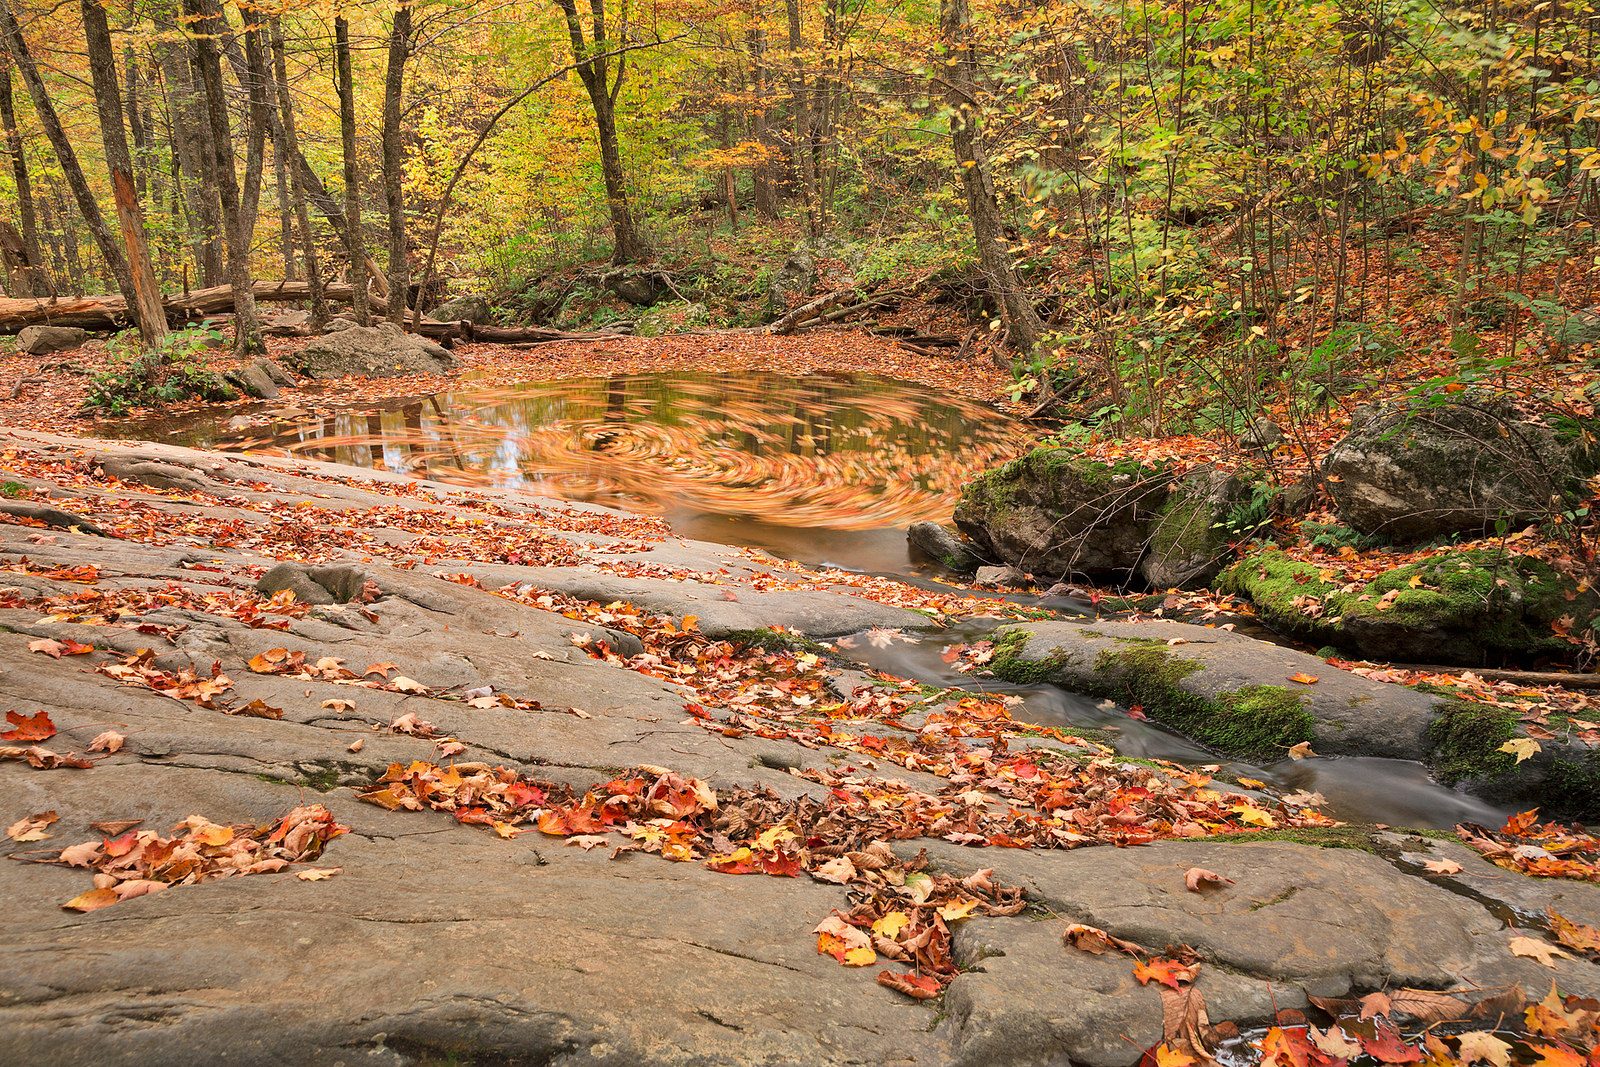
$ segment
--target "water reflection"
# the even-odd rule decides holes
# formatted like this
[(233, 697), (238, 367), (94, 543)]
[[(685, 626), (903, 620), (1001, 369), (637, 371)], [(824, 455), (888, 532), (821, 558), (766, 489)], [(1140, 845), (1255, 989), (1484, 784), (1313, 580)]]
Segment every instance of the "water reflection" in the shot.
[(948, 517), (964, 478), (1009, 456), (1020, 437), (1016, 426), (989, 408), (913, 385), (865, 376), (712, 374), (683, 372), (460, 389), (435, 396), (317, 418), (268, 409), (260, 423), (229, 432), (216, 422), (152, 423), (134, 429), (177, 443), (284, 452), (355, 465), (411, 472), (449, 483), (529, 488), (545, 494), (649, 512), (701, 517), (710, 523), (732, 518), (766, 527), (860, 530), (900, 527), (919, 519)]

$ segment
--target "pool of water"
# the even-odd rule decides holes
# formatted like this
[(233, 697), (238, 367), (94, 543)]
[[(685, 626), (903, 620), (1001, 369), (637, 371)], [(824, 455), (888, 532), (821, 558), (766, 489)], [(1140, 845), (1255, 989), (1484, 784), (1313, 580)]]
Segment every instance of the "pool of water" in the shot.
[(994, 409), (919, 386), (863, 375), (781, 375), (674, 372), (484, 387), (467, 382), (447, 393), (316, 416), (266, 405), (247, 413), (249, 425), (217, 416), (117, 425), (115, 430), (186, 445), (277, 452), (387, 470), (403, 470), (446, 483), (511, 487), (665, 516), (679, 535), (763, 548), (802, 562), (889, 573), (909, 570), (903, 530), (917, 519), (948, 519), (964, 479), (1009, 457), (1025, 436), (1019, 426)]

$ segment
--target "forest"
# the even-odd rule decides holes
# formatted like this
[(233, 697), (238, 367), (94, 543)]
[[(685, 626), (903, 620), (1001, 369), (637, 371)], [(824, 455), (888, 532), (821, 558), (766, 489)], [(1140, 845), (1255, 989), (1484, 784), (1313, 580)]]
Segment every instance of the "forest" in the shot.
[(0, 0), (0, 850), (9, 962), (0, 972), (0, 1063), (55, 1065), (645, 1066), (1586, 1067), (1600, 1062), (1600, 755), (1600, 76), (1589, 0), (585, 0)]

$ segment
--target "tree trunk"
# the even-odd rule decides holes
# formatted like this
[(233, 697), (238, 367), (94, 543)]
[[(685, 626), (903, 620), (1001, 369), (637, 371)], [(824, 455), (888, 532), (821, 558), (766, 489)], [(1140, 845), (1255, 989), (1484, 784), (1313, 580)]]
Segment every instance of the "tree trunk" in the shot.
[(806, 81), (801, 56), (803, 45), (801, 21), (798, 0), (786, 0), (786, 9), (791, 72), (790, 89), (794, 111), (795, 135), (795, 165), (800, 174), (808, 231), (813, 239), (823, 235), (818, 205), (816, 158)]
[(401, 324), (406, 310), (406, 298), (409, 288), (409, 274), (406, 250), (407, 244), (403, 190), (403, 148), (401, 134), (404, 66), (410, 50), (411, 0), (400, 0), (396, 7), (391, 26), (385, 87), (382, 130), (382, 144), (384, 167), (384, 184), (388, 216), (388, 273), (389, 291), (387, 317), (392, 323)]
[(647, 258), (649, 252), (637, 232), (631, 212), (615, 124), (614, 105), (622, 84), (625, 60), (618, 55), (614, 81), (609, 75), (607, 58), (594, 54), (607, 51), (604, 6), (604, 0), (590, 0), (593, 43), (586, 42), (574, 0), (554, 0), (565, 17), (578, 74), (590, 98), (595, 114), (603, 176), (614, 233), (613, 263), (619, 265)]
[(242, 355), (265, 353), (253, 293), (250, 268), (251, 232), (246, 229), (233, 157), (231, 133), (218, 44), (223, 26), (218, 0), (184, 0), (185, 12), (193, 19), (198, 62), (202, 79), (227, 248), (227, 280), (234, 293), (234, 351)]
[[(117, 288), (134, 304), (134, 284), (128, 263), (107, 225), (86, 179), (70, 139), (62, 125), (14, 14), (6, 0), (0, 0), (0, 32), (32, 99), (39, 120), (55, 151), (64, 176)], [(63, 226), (71, 225), (64, 218)]]
[(1048, 331), (1019, 283), (1010, 256), (1002, 244), (1003, 223), (992, 182), (987, 154), (981, 142), (976, 98), (976, 61), (968, 37), (970, 16), (966, 0), (941, 0), (941, 28), (947, 51), (944, 76), (954, 154), (963, 185), (980, 263), (1001, 304), (1010, 345), (1022, 353), (1031, 352)]
[(355, 291), (354, 310), (358, 325), (370, 326), (370, 310), (367, 298), (366, 257), (362, 232), (359, 178), (356, 154), (355, 119), (348, 22), (342, 16), (334, 19), (336, 43), (336, 60), (345, 193), (345, 242), (347, 253), (349, 281)]
[(150, 257), (123, 120), (123, 112), (114, 49), (105, 10), (97, 0), (82, 0), (80, 5), (92, 82), (116, 211), (131, 274), (135, 315), (143, 344), (152, 348), (159, 346), (167, 334), (165, 314)]
[(265, 145), (270, 125), (267, 92), (268, 77), (260, 18), (253, 10), (240, 9), (246, 24), (243, 34), (245, 59), (242, 82), (248, 99), (248, 143), (243, 197), (241, 207), (243, 232), (253, 236), (258, 221), (261, 192), (264, 178)]
[(764, 29), (753, 21), (747, 33), (747, 45), (751, 66), (753, 111), (751, 115), (752, 138), (761, 148), (762, 152), (752, 167), (755, 211), (765, 219), (776, 219), (778, 214), (777, 195), (773, 178), (774, 166), (766, 154), (770, 149), (770, 136), (767, 112), (767, 102), (769, 95), (765, 57), (766, 39)]
[(162, 56), (174, 156), (178, 165), (178, 181), (182, 188), (187, 211), (191, 251), (201, 286), (220, 284), (222, 272), (222, 250), (220, 204), (216, 189), (208, 123), (196, 87), (194, 47), (190, 44), (166, 46)]
[(0, 75), (0, 124), (3, 128), (7, 152), (11, 159), (13, 178), (17, 196), (22, 241), (29, 264), (29, 291), (37, 297), (54, 294), (54, 286), (43, 260), (39, 242), (36, 210), (22, 141), (15, 119), (10, 62), (7, 57), (3, 71)]
[(132, 138), (134, 171), (138, 195), (142, 203), (149, 194), (150, 147), (149, 134), (141, 104), (141, 75), (135, 50), (131, 45), (125, 47), (123, 52), (126, 114), (129, 132)]
[(313, 328), (319, 329), (327, 322), (327, 308), (317, 261), (314, 237), (306, 204), (306, 190), (294, 162), (304, 162), (299, 150), (294, 112), (288, 83), (285, 48), (278, 16), (272, 16), (270, 26), (274, 81), (278, 104), (280, 141), (286, 157), (290, 160), (291, 196), (304, 254), (305, 269), (311, 301), (311, 321)]
[(79, 253), (76, 231), (73, 224), (73, 213), (69, 210), (67, 196), (56, 179), (50, 175), (50, 195), (46, 197), (54, 223), (48, 232), (59, 237), (60, 249), (60, 266), (56, 276), (67, 278), (67, 291), (79, 294), (85, 292), (84, 273)]

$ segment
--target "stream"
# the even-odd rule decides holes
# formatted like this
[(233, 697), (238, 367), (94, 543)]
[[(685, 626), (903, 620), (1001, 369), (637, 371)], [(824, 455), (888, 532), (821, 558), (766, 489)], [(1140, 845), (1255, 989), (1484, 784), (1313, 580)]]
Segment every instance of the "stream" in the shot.
[[(485, 387), (466, 379), (451, 392), (320, 415), (293, 406), (262, 404), (225, 420), (225, 413), (115, 425), (114, 432), (190, 446), (296, 455), (378, 469), (406, 471), (444, 483), (512, 488), (661, 516), (678, 536), (766, 551), (800, 563), (894, 578), (933, 589), (942, 569), (909, 556), (904, 527), (921, 519), (947, 521), (965, 479), (1010, 457), (1029, 435), (994, 409), (903, 382), (861, 375), (764, 375), (674, 372)], [(1021, 698), (1014, 717), (1046, 725), (1113, 730), (1121, 753), (1197, 766), (1219, 763), (1214, 754), (1157, 724), (1130, 718), (1126, 708), (1047, 685), (1023, 686), (962, 674), (940, 657), (952, 645), (984, 640), (1000, 620), (971, 618), (937, 632), (911, 634), (880, 648), (865, 640), (841, 643), (841, 651), (866, 666), (932, 685), (959, 687)], [(1324, 795), (1328, 814), (1351, 821), (1442, 830), (1464, 820), (1498, 826), (1511, 810), (1444, 788), (1415, 762), (1364, 757), (1316, 758), (1263, 765), (1225, 763), (1227, 773)], [(1054, 598), (1042, 605), (1064, 616), (1094, 616), (1092, 606)], [(1036, 596), (996, 597), (1027, 606), (1042, 606)]]

